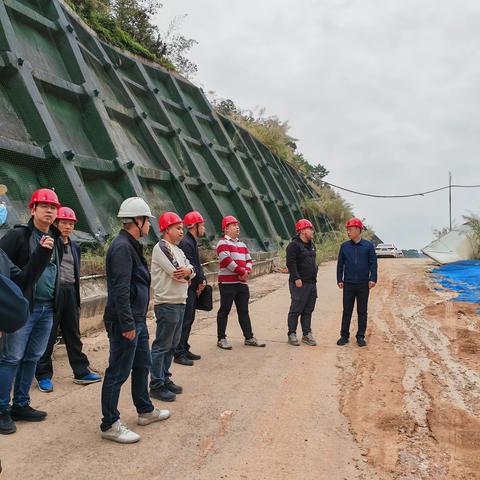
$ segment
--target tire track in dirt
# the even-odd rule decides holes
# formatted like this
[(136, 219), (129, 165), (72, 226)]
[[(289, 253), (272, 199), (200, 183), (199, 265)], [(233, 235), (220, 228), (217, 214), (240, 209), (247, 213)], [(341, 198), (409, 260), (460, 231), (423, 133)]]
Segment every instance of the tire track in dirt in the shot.
[[(478, 321), (463, 311), (459, 311), (456, 303), (446, 301), (430, 286), (425, 271), (426, 261), (381, 261), (382, 275), (380, 284), (372, 296), (368, 352), (356, 352), (357, 392), (344, 388), (342, 392), (345, 398), (343, 411), (349, 417), (355, 436), (363, 443), (372, 442), (372, 436), (391, 455), (381, 455), (377, 449), (369, 451), (373, 464), (381, 471), (396, 479), (418, 479), (477, 478), (480, 464), (472, 458), (471, 449), (479, 446), (480, 371), (477, 364), (460, 355), (456, 343), (459, 331), (477, 333)], [(370, 404), (361, 407), (358, 413), (350, 406), (353, 398), (364, 400), (370, 397)], [(390, 422), (382, 407), (387, 400), (392, 405)], [(388, 376), (383, 383), (376, 377), (379, 371)], [(390, 389), (391, 383), (396, 384), (400, 380), (402, 388)], [(376, 416), (382, 419), (375, 424), (371, 417)], [(395, 372), (391, 371), (391, 361), (395, 361)], [(476, 343), (469, 338), (470, 346), (477, 347)]]

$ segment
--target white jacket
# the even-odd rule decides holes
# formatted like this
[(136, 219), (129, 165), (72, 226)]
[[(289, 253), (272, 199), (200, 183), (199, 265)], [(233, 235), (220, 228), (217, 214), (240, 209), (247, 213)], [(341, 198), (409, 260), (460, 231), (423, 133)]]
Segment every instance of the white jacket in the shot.
[[(165, 254), (157, 243), (153, 249), (151, 265), (152, 286), (154, 291), (154, 304), (185, 304), (186, 300), (189, 283), (187, 279), (176, 280), (173, 276), (176, 268)], [(191, 269), (192, 273), (189, 278), (193, 278), (195, 274), (194, 268), (190, 263), (181, 249), (174, 244), (168, 243), (172, 253), (179, 266)]]

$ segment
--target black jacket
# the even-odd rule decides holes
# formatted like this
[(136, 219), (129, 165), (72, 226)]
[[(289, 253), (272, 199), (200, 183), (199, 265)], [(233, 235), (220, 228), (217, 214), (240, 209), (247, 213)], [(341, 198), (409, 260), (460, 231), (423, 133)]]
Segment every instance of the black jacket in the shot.
[[(76, 242), (70, 239), (70, 245), (74, 263), (74, 270), (75, 284), (74, 282), (76, 294), (77, 306), (80, 307), (80, 275), (81, 255), (80, 248)], [(63, 243), (63, 249), (65, 249), (65, 245)]]
[(104, 316), (104, 320), (107, 331), (110, 331), (111, 323), (118, 323), (122, 332), (134, 330), (137, 322), (145, 322), (150, 298), (150, 289), (151, 279), (146, 260), (143, 255), (143, 248), (139, 242), (125, 230), (121, 230), (118, 236), (114, 239), (107, 252), (106, 261), (106, 269), (108, 296)]
[(42, 274), (45, 268), (47, 267), (51, 257), (52, 250), (39, 246), (32, 255), (29, 261), (23, 270), (13, 264), (5, 252), (0, 248), (0, 273), (14, 282), (24, 291), (30, 287), (31, 288)]
[(191, 283), (190, 288), (195, 289), (205, 280), (205, 275), (201, 264), (200, 259), (197, 241), (193, 235), (189, 232), (182, 238), (179, 244), (179, 248), (184, 252), (191, 265), (194, 267), (196, 274)]
[(318, 267), (316, 259), (316, 250), (313, 242), (304, 243), (297, 235), (286, 248), (286, 264), (290, 275), (288, 280), (294, 283), (297, 279), (301, 279), (303, 283), (316, 283), (317, 277)]
[[(27, 225), (17, 225), (0, 239), (0, 247), (7, 255), (13, 264), (17, 266), (21, 269), (26, 269), (27, 266), (34, 254), (37, 247), (33, 241), (34, 229), (33, 219), (30, 219)], [(52, 225), (50, 230), (55, 242), (54, 246), (56, 255), (55, 260), (57, 268), (57, 273), (55, 295), (55, 306), (57, 306), (60, 277), (59, 273), (61, 261), (63, 256), (63, 241), (57, 228)], [(33, 310), (36, 284), (44, 269), (48, 265), (48, 261), (34, 282), (29, 282), (23, 289), (25, 297), (30, 302), (30, 310)], [(50, 251), (48, 259), (50, 260), (52, 251)], [(40, 247), (39, 251), (45, 250)]]

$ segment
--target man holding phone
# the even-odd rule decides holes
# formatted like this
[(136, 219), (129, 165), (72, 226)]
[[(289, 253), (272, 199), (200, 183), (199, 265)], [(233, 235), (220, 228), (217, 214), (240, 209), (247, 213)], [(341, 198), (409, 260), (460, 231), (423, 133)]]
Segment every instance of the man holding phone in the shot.
[[(28, 224), (17, 226), (0, 239), (0, 247), (6, 254), (12, 263), (23, 269), (28, 267), (30, 261), (38, 252), (39, 247), (51, 250), (50, 260), (36, 282), (31, 282), (24, 287), (24, 295), (29, 300), (30, 312), (26, 324), (18, 330), (5, 336), (2, 340), (3, 346), (0, 356), (0, 433), (5, 434), (14, 433), (16, 429), (15, 421), (39, 422), (46, 418), (48, 413), (31, 408), (29, 392), (34, 376), (37, 363), (45, 350), (52, 327), (54, 310), (58, 297), (59, 267), (63, 252), (59, 231), (53, 226), (60, 203), (54, 190), (43, 188), (34, 192), (28, 205), (31, 215)], [(11, 409), (10, 404), (12, 386), (14, 394)]]

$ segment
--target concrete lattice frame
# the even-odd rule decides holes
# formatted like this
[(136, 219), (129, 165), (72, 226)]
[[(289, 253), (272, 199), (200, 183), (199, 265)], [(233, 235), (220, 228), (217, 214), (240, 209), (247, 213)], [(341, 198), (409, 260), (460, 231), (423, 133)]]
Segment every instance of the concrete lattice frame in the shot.
[[(79, 218), (78, 228), (88, 240), (92, 236), (101, 239), (114, 228), (116, 211), (123, 198), (135, 195), (145, 198), (156, 216), (170, 209), (182, 215), (193, 209), (199, 210), (207, 219), (207, 227), (212, 240), (219, 232), (221, 217), (231, 213), (241, 220), (243, 234), (252, 248), (258, 250), (275, 250), (280, 242), (293, 236), (295, 220), (302, 216), (300, 202), (315, 194), (302, 174), (290, 165), (280, 160), (264, 145), (229, 119), (218, 116), (202, 91), (187, 80), (154, 64), (106, 44), (59, 0), (1, 0), (0, 5), (0, 123), (5, 126), (0, 133), (0, 183), (8, 186), (8, 193), (0, 198), (8, 204), (11, 225), (27, 218), (26, 204), (31, 192), (40, 186), (55, 187), (62, 203), (75, 209)], [(312, 218), (318, 229), (323, 225), (322, 218)], [(158, 227), (154, 224), (152, 236), (159, 236)]]

